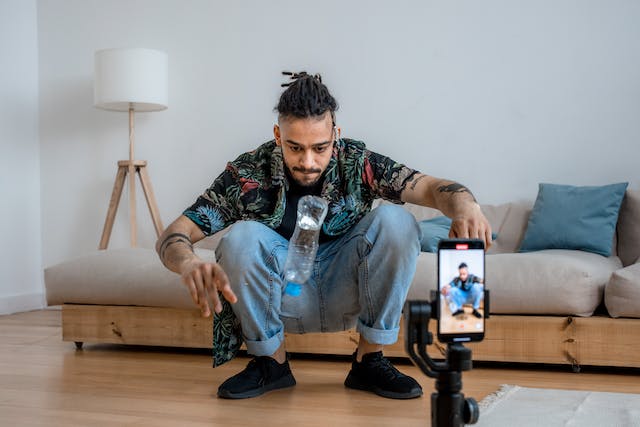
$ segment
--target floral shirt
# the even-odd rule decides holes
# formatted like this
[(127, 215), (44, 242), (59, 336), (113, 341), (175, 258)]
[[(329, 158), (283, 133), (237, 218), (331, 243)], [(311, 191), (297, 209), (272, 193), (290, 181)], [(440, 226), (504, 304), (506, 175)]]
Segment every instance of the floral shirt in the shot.
[[(278, 229), (285, 213), (286, 195), (289, 185), (285, 173), (281, 148), (272, 140), (228, 163), (225, 169), (191, 207), (182, 213), (193, 221), (206, 235), (211, 235), (240, 220), (250, 220), (259, 222), (273, 229)], [(363, 142), (349, 139), (340, 139), (334, 145), (331, 159), (324, 174), (321, 195), (329, 204), (328, 212), (322, 227), (327, 236), (340, 236), (360, 221), (370, 210), (374, 199), (380, 198), (401, 204), (400, 196), (406, 184), (417, 172), (382, 155), (369, 151)], [(214, 316), (214, 335), (213, 340), (214, 366), (218, 366), (234, 357), (241, 344), (240, 324), (233, 314), (230, 305), (225, 301), (222, 312)]]

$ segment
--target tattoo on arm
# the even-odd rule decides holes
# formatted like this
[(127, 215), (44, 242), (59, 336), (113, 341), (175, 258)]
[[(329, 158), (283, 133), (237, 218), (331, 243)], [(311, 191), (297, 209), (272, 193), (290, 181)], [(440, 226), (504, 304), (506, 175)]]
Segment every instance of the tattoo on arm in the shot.
[(180, 233), (172, 233), (166, 237), (163, 241), (160, 246), (160, 259), (165, 262), (165, 254), (168, 247), (175, 243), (182, 243), (188, 246), (191, 252), (193, 252), (193, 246), (190, 239), (187, 235)]
[(442, 193), (468, 193), (473, 199), (475, 203), (477, 201), (469, 189), (463, 185), (458, 183), (450, 183), (452, 184), (444, 185), (438, 187), (438, 191)]
[(183, 243), (188, 246), (191, 252), (193, 252), (193, 247), (191, 243), (190, 242), (180, 238), (176, 239), (178, 240), (174, 240), (166, 244), (161, 252), (161, 259), (163, 259), (167, 249), (173, 244), (176, 243)]
[(415, 190), (415, 188), (418, 182), (422, 179), (426, 177), (426, 175), (420, 175), (412, 181), (410, 188), (411, 190)]
[(191, 241), (190, 237), (182, 233), (172, 233), (165, 237), (160, 246), (160, 252), (162, 253), (165, 248), (165, 247), (172, 239), (179, 238), (183, 239), (190, 243), (191, 243)]

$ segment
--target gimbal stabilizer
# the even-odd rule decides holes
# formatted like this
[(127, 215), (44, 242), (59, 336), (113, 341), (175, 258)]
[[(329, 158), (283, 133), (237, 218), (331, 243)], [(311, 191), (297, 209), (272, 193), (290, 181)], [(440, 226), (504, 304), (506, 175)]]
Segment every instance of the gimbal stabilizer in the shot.
[[(437, 318), (439, 300), (436, 293), (432, 292), (432, 301), (407, 301), (404, 307), (405, 325), (405, 344), (406, 350), (413, 362), (429, 377), (436, 379), (436, 391), (431, 396), (431, 427), (461, 427), (465, 424), (475, 424), (479, 417), (479, 407), (474, 398), (465, 398), (461, 392), (462, 386), (462, 371), (468, 371), (472, 369), (472, 351), (459, 343), (451, 343), (447, 345), (446, 359), (442, 362), (436, 362), (427, 353), (426, 346), (433, 343), (433, 336), (428, 327), (430, 318)], [(489, 313), (488, 304), (488, 291), (485, 291), (485, 313)]]

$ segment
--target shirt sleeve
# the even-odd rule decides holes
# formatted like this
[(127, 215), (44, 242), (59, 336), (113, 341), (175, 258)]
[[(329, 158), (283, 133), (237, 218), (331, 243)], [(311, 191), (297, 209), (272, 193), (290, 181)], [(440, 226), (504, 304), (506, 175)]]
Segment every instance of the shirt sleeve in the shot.
[(363, 180), (377, 196), (389, 201), (396, 203), (401, 204), (401, 194), (407, 183), (418, 171), (410, 168), (387, 157), (365, 149), (365, 154), (363, 172)]
[(236, 198), (233, 195), (238, 193), (238, 181), (236, 177), (235, 169), (230, 162), (223, 173), (218, 176), (210, 187), (197, 199), (195, 203), (185, 210), (183, 214), (197, 225), (206, 236), (212, 235), (239, 220), (237, 204), (232, 201)]

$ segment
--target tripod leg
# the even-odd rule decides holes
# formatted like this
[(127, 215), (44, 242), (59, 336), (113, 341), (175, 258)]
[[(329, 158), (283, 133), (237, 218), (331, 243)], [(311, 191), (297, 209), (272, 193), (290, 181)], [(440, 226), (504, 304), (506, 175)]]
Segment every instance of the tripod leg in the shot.
[(152, 187), (150, 179), (145, 166), (141, 166), (137, 170), (141, 184), (147, 203), (157, 236), (160, 237), (164, 229), (160, 216), (159, 211), (155, 197)]
[(135, 141), (134, 122), (134, 109), (132, 104), (130, 104), (129, 113), (129, 159), (128, 163), (129, 185), (129, 208), (130, 230), (131, 234), (130, 239), (131, 243), (131, 247), (136, 247), (137, 243), (136, 207), (135, 184), (135, 178), (136, 168), (134, 164), (134, 145)]
[(131, 247), (136, 247), (137, 243), (137, 234), (136, 211), (136, 206), (135, 183), (135, 168), (131, 162), (128, 168), (129, 182), (129, 215), (130, 229), (131, 235), (130, 237)]
[(107, 249), (112, 230), (115, 218), (122, 192), (128, 168), (120, 166), (117, 173), (111, 197), (102, 235), (99, 246), (99, 249)]

